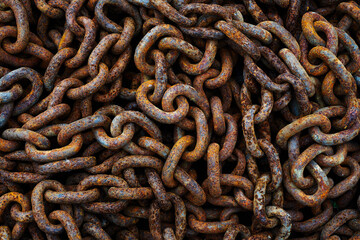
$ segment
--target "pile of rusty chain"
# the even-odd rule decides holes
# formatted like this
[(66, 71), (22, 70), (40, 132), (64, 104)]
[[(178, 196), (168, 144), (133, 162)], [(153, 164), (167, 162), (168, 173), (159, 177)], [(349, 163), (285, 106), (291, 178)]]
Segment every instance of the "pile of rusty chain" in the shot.
[(88, 239), (170, 239), (360, 239), (360, 145), (358, 136), (360, 129), (360, 100), (357, 88), (360, 82), (360, 5), (353, 1), (329, 0), (170, 0), (0, 0), (0, 239)]

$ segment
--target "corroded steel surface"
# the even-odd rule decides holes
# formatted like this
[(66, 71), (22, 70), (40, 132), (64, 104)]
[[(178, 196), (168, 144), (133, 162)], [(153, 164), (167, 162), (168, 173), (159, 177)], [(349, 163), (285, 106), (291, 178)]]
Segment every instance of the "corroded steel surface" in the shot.
[(0, 239), (60, 240), (129, 239), (179, 240), (184, 239), (294, 239), (360, 239), (360, 93), (360, 7), (357, 1), (331, 0), (185, 0), (0, 0)]

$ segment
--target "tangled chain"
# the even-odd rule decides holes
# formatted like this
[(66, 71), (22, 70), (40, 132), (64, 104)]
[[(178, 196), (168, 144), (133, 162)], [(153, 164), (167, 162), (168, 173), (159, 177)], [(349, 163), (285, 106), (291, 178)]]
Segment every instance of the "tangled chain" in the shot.
[(360, 5), (353, 1), (329, 0), (171, 0), (0, 0), (0, 239), (60, 240), (129, 239), (179, 240), (184, 239), (322, 239), (360, 239), (360, 142), (360, 103), (358, 87), (360, 83)]

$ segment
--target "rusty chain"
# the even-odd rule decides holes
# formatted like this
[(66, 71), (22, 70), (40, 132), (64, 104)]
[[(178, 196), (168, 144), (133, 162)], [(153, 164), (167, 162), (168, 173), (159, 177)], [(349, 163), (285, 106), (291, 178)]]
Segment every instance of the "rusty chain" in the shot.
[(333, 0), (254, 0), (231, 1), (217, 0), (172, 1), (156, 0), (0, 0), (0, 239), (70, 240), (115, 239), (227, 239), (294, 239), (360, 239), (360, 94), (360, 3), (355, 1)]

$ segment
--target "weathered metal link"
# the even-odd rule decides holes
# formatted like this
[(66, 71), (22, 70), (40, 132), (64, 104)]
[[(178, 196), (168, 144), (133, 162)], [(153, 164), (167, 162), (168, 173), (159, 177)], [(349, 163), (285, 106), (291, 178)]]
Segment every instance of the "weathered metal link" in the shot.
[(154, 239), (158, 240), (205, 239), (337, 239), (360, 239), (360, 199), (359, 192), (360, 170), (360, 93), (360, 4), (350, 0), (321, 0), (317, 1), (285, 0), (202, 1), (196, 0), (0, 0), (0, 217), (0, 239), (73, 239)]
[(25, 96), (19, 101), (17, 103), (12, 111), (14, 115), (18, 115), (25, 112), (39, 100), (41, 96), (43, 89), (43, 83), (41, 75), (33, 69), (22, 67), (12, 71), (0, 78), (0, 89), (4, 90), (9, 87), (16, 82), (24, 78), (28, 79), (32, 83), (31, 91), (28, 92), (26, 96)]
[(358, 210), (352, 209), (346, 209), (338, 213), (326, 224), (325, 225), (321, 232), (320, 239), (326, 239), (330, 237), (337, 229), (348, 221), (352, 219), (357, 218), (359, 217), (359, 213)]
[(329, 119), (323, 115), (314, 113), (314, 114), (309, 115), (301, 118), (295, 121), (281, 129), (278, 133), (276, 137), (276, 141), (279, 146), (284, 149), (287, 147), (287, 143), (288, 139), (298, 133), (307, 128), (316, 126), (320, 126), (324, 132), (329, 132), (331, 128), (331, 123)]
[(243, 52), (244, 55), (248, 55), (255, 59), (255, 60), (259, 60), (260, 58), (260, 52), (255, 43), (253, 42), (245, 35), (240, 31), (232, 24), (221, 20), (222, 21), (218, 21), (215, 25), (215, 27), (221, 31), (231, 40), (239, 47), (240, 47)]
[[(164, 24), (155, 27), (150, 30), (138, 44), (134, 55), (134, 59), (136, 66), (141, 72), (151, 76), (155, 75), (155, 70), (154, 66), (149, 65), (146, 61), (146, 56), (148, 51), (155, 42), (157, 40), (162, 37), (167, 36), (171, 36), (183, 39), (183, 36), (180, 30), (171, 25)], [(171, 51), (165, 56), (171, 65), (178, 55), (176, 51)]]
[[(30, 142), (25, 143), (25, 152), (29, 158), (36, 162), (48, 162), (65, 159), (74, 155), (79, 152), (83, 144), (83, 139), (81, 134), (77, 134), (72, 137), (72, 141), (67, 145), (63, 147), (58, 148), (54, 148), (50, 150), (38, 150), (35, 145)], [(44, 136), (49, 137), (56, 137), (59, 132), (60, 132), (61, 128), (66, 125), (60, 124), (58, 125), (52, 125), (38, 130), (38, 132)]]
[(119, 8), (120, 9), (134, 18), (136, 25), (136, 32), (139, 32), (142, 25), (142, 21), (140, 15), (140, 14), (137, 8), (126, 1), (103, 0), (102, 0), (101, 0), (97, 2), (94, 11), (97, 22), (107, 31), (116, 33), (121, 32), (123, 28), (113, 21), (111, 20), (105, 15), (104, 10), (104, 6), (107, 5), (112, 5)]
[(308, 96), (311, 97), (315, 94), (315, 85), (312, 80), (309, 76), (305, 69), (301, 64), (299, 60), (296, 56), (290, 49), (284, 48), (279, 51), (279, 54), (282, 59), (293, 74), (297, 77), (301, 79), (301, 80), (304, 84), (305, 85)]
[(30, 35), (29, 20), (28, 20), (26, 11), (25, 7), (22, 3), (21, 1), (17, 0), (13, 1), (9, 0), (4, 0), (2, 4), (5, 6), (3, 7), (9, 7), (12, 11), (14, 15), (16, 20), (16, 24), (18, 31), (16, 41), (15, 43), (11, 43), (7, 48), (6, 51), (11, 54), (16, 54), (21, 52), (25, 49), (29, 42)]
[[(78, 183), (77, 187), (77, 191), (84, 191), (92, 187), (98, 186), (101, 187), (128, 187), (128, 185), (124, 179), (112, 175), (102, 174), (98, 174), (96, 175), (91, 175), (84, 178)], [(127, 204), (127, 202), (123, 200), (119, 200), (117, 201), (96, 201), (85, 203), (81, 205), (84, 210), (96, 213), (104, 213), (108, 214), (111, 213), (113, 214), (118, 212), (125, 208)]]
[(318, 185), (316, 192), (310, 195), (305, 193), (305, 192), (297, 187), (292, 181), (290, 175), (289, 162), (286, 162), (283, 167), (284, 172), (285, 186), (291, 195), (298, 201), (307, 206), (314, 206), (319, 204), (323, 202), (327, 196), (331, 188), (331, 184), (324, 171), (314, 161), (310, 161), (310, 162), (307, 166), (308, 170), (314, 178)]

